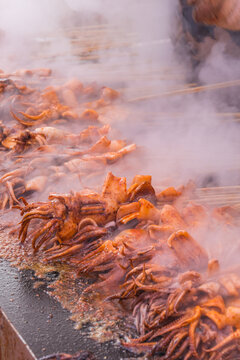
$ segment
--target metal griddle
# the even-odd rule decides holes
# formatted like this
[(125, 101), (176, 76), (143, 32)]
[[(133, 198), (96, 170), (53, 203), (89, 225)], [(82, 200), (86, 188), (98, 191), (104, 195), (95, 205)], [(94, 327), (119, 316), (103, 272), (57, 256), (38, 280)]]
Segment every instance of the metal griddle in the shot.
[[(46, 284), (34, 289), (33, 271), (28, 270), (20, 271), (10, 266), (7, 261), (0, 260), (0, 306), (12, 324), (29, 347), (37, 359), (52, 353), (63, 352), (73, 354), (80, 350), (84, 350), (91, 351), (98, 360), (115, 360), (135, 358), (135, 355), (111, 342), (99, 343), (89, 338), (87, 331), (88, 326), (84, 327), (80, 330), (75, 330), (73, 321), (69, 320), (70, 313), (62, 308), (60, 304), (46, 293)], [(2, 359), (0, 355), (1, 360), (16, 360), (15, 356), (12, 358)], [(58, 274), (52, 273), (52, 280)]]

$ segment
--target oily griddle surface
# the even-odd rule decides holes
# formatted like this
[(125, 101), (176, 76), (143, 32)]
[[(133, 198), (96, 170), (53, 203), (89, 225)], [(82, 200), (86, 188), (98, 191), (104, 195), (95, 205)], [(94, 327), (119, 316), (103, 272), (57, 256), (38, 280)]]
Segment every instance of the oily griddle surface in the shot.
[(73, 354), (80, 350), (87, 350), (92, 352), (98, 360), (105, 359), (109, 360), (126, 359), (137, 357), (112, 342), (99, 343), (89, 338), (88, 334), (88, 329), (91, 324), (85, 326), (80, 330), (75, 330), (73, 321), (69, 320), (70, 313), (62, 308), (60, 304), (53, 298), (46, 293), (47, 285), (56, 278), (58, 274), (54, 272), (49, 273), (47, 277), (48, 281), (41, 282), (39, 287), (35, 288), (36, 280), (33, 271), (27, 270), (19, 271), (11, 266), (7, 261), (0, 259), (0, 305), (4, 312), (31, 349), (37, 358), (50, 354), (58, 352), (64, 352)]

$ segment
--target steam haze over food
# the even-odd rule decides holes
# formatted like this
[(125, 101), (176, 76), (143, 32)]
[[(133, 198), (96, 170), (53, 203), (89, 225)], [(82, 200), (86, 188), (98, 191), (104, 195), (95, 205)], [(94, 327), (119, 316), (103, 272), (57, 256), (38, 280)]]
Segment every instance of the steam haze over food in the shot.
[[(52, 68), (56, 77), (68, 78), (77, 77), (85, 83), (95, 81), (102, 85), (108, 85), (120, 90), (126, 100), (156, 94), (160, 94), (185, 87), (191, 71), (187, 58), (180, 58), (176, 56), (174, 31), (178, 31), (178, 0), (136, 0), (119, 2), (108, 0), (61, 0), (41, 1), (21, 0), (1, 1), (0, 21), (1, 37), (1, 67), (6, 71), (13, 71), (19, 68), (30, 68), (45, 66)], [(119, 129), (122, 136), (131, 141), (135, 141), (140, 148), (140, 154), (133, 157), (128, 174), (122, 173), (120, 166), (116, 166), (116, 175), (129, 175), (129, 178), (137, 173), (150, 173), (155, 184), (178, 185), (191, 179), (197, 181), (199, 185), (208, 185), (204, 177), (213, 179), (213, 184), (219, 185), (237, 183), (238, 175), (235, 171), (239, 161), (238, 125), (218, 114), (222, 112), (236, 112), (236, 105), (232, 103), (226, 104), (222, 92), (208, 92), (203, 95), (164, 96), (152, 101), (143, 101), (135, 103), (115, 105), (104, 118), (111, 121), (112, 127)], [(220, 35), (220, 41), (213, 46), (209, 56), (203, 62), (199, 73), (200, 80), (205, 84), (235, 79), (239, 72), (236, 60), (230, 57), (226, 51), (225, 35)], [(98, 39), (97, 49), (92, 53), (95, 57), (95, 61), (85, 61), (76, 56), (76, 49), (79, 45), (84, 47), (88, 40), (90, 45), (95, 46), (94, 37)], [(77, 46), (69, 35), (74, 27), (79, 28), (84, 25), (82, 39)]]
[[(152, 320), (160, 330), (172, 327), (166, 320), (170, 316), (174, 323), (184, 325), (172, 329), (175, 334), (169, 345), (173, 352), (186, 343), (190, 348), (190, 356), (194, 356), (194, 338), (191, 333), (198, 332), (206, 354), (205, 333), (196, 327), (202, 322), (205, 294), (198, 307), (197, 284), (210, 282), (208, 297), (212, 300), (221, 297), (227, 308), (229, 297), (222, 289), (211, 292), (211, 283), (231, 267), (239, 274), (239, 204), (214, 210), (215, 206), (222, 206), (228, 201), (236, 204), (239, 198), (237, 190), (214, 187), (240, 184), (239, 162), (240, 158), (239, 125), (231, 113), (239, 113), (237, 95), (240, 87), (195, 93), (187, 93), (192, 87), (239, 79), (240, 73), (237, 59), (228, 52), (228, 34), (219, 30), (219, 40), (212, 44), (208, 54), (198, 66), (198, 77), (194, 76), (186, 49), (177, 52), (180, 21), (178, 0), (0, 0), (0, 27), (1, 69), (7, 73), (13, 73), (13, 80), (25, 83), (31, 89), (35, 82), (37, 89), (29, 99), (31, 107), (44, 93), (44, 89), (55, 94), (60, 105), (66, 103), (67, 108), (79, 111), (75, 117), (66, 117), (59, 112), (48, 121), (47, 115), (37, 124), (33, 122), (30, 131), (36, 131), (36, 127), (52, 126), (65, 133), (54, 142), (31, 148), (29, 152), (4, 159), (2, 172), (26, 166), (26, 175), (22, 175), (24, 182), (43, 175), (46, 179), (41, 190), (28, 195), (29, 206), (17, 205), (22, 211), (4, 212), (2, 219), (13, 223), (12, 239), (4, 236), (4, 251), (11, 253), (11, 246), (26, 252), (39, 263), (36, 269), (44, 262), (54, 266), (55, 261), (69, 261), (80, 276), (91, 275), (99, 277), (99, 297), (92, 281), (89, 287), (107, 310), (107, 332), (111, 337), (111, 309), (103, 299), (105, 287), (110, 289), (108, 300), (118, 298), (117, 309), (124, 298), (122, 291), (133, 298), (126, 306), (126, 314), (136, 324), (146, 322), (142, 316), (129, 315), (133, 304), (140, 307), (141, 314), (145, 314), (151, 301), (147, 288), (157, 301), (155, 310), (164, 309), (159, 315), (163, 321), (158, 323), (154, 314)], [(112, 165), (114, 150), (106, 146), (111, 161), (84, 161), (84, 156), (94, 157), (95, 135), (90, 143), (72, 142), (71, 135), (77, 135), (90, 124), (100, 126), (110, 124), (111, 132), (98, 133), (97, 140), (106, 134), (107, 139), (126, 140), (126, 145), (136, 143), (137, 149)], [(128, 186), (136, 174), (151, 175), (153, 186), (157, 193), (171, 186), (190, 185), (174, 203), (174, 207), (169, 206), (167, 191), (156, 198), (148, 182), (135, 183), (126, 196), (123, 180), (107, 184), (104, 197), (86, 191), (84, 196), (74, 194), (89, 186), (101, 194), (102, 186), (108, 170), (118, 177), (127, 177)], [(79, 307), (89, 319), (88, 308), (81, 305), (83, 285), (74, 277), (60, 276), (61, 292), (67, 295), (67, 302), (63, 301), (64, 307), (73, 310), (73, 319), (79, 319), (82, 325), (86, 319), (75, 312)], [(97, 107), (100, 123), (95, 118), (92, 123), (81, 117), (82, 109), (90, 108), (96, 98), (101, 91), (101, 86), (109, 86), (121, 92), (121, 99)], [(84, 85), (73, 100), (74, 105), (70, 107), (61, 92), (71, 78), (78, 78)], [(21, 110), (22, 97), (16, 104), (7, 93), (9, 102), (6, 107), (0, 103), (0, 114), (7, 110), (6, 122), (13, 122), (17, 129), (22, 129), (11, 114), (25, 114)], [(52, 76), (40, 78), (14, 75), (15, 70), (48, 67), (53, 70)], [(91, 294), (84, 289), (89, 307), (99, 314), (94, 322), (104, 323), (104, 314), (91, 301)], [(219, 260), (220, 272), (207, 274), (207, 260)], [(186, 293), (193, 295), (193, 304), (186, 300), (186, 317), (179, 305)], [(222, 329), (228, 337), (230, 324), (226, 322), (216, 335), (216, 340), (224, 339)], [(161, 270), (148, 280), (148, 265), (160, 265)], [(139, 196), (146, 196), (158, 209), (151, 208), (151, 204), (142, 205)], [(149, 345), (156, 338), (152, 337), (140, 341), (140, 345)], [(123, 321), (124, 334), (119, 340), (126, 341), (128, 329)], [(83, 92), (92, 82), (93, 96)], [(70, 286), (76, 282), (77, 290), (65, 288), (65, 278)], [(134, 271), (142, 265), (142, 278)], [(210, 316), (206, 324), (214, 334)], [(134, 287), (124, 287), (130, 280), (130, 272)], [(103, 230), (104, 235), (96, 238), (94, 233)], [(182, 282), (176, 274), (188, 276)], [(180, 338), (184, 332), (189, 335), (189, 339)], [(171, 269), (175, 268), (174, 276), (171, 284)], [(93, 337), (96, 332), (91, 324), (90, 331)], [(164, 219), (161, 207), (166, 202)], [(230, 294), (235, 285), (229, 281)], [(143, 286), (139, 293), (136, 280)], [(189, 317), (193, 321), (186, 332)], [(147, 331), (155, 331), (150, 322)], [(155, 348), (157, 352), (162, 350), (157, 342)], [(239, 296), (239, 279), (235, 290)], [(195, 192), (191, 181), (198, 185)], [(194, 206), (204, 203), (204, 209)], [(119, 287), (121, 276), (125, 283)], [(143, 327), (138, 333), (145, 336)], [(61, 300), (56, 291), (53, 296)], [(214, 189), (197, 189), (210, 186)], [(179, 329), (180, 342), (176, 341)], [(53, 192), (60, 195), (49, 197)], [(98, 335), (103, 330), (97, 327)], [(201, 313), (198, 318), (196, 307)], [(51, 107), (50, 102), (43, 109)], [(121, 295), (116, 297), (120, 289)]]
[[(180, 89), (188, 89), (197, 85), (188, 83), (193, 80), (188, 53), (178, 57), (176, 46), (179, 23), (178, 0), (49, 0), (0, 0), (0, 26), (1, 68), (7, 73), (22, 68), (50, 67), (54, 75), (44, 82), (43, 88), (49, 85), (57, 86), (76, 76), (85, 85), (95, 82), (100, 86), (109, 86), (119, 91), (123, 99), (99, 110), (100, 120), (110, 124), (112, 129), (110, 139), (125, 139), (127, 144), (136, 143), (137, 150), (123, 159), (103, 170), (101, 174), (85, 181), (78, 174), (70, 171), (64, 164), (64, 153), (59, 152), (57, 156), (45, 153), (39, 155), (32, 176), (49, 175), (49, 183), (40, 194), (36, 192), (31, 197), (31, 201), (46, 201), (50, 192), (67, 194), (79, 191), (85, 186), (96, 186), (100, 192), (107, 171), (111, 171), (115, 176), (127, 177), (128, 185), (136, 174), (152, 175), (153, 187), (158, 190), (171, 186), (186, 185), (191, 179), (200, 187), (234, 185), (239, 184), (240, 177), (239, 168), (240, 158), (239, 125), (230, 114), (239, 112), (236, 95), (239, 91), (239, 87), (234, 87), (229, 90), (218, 90), (192, 94), (170, 95)], [(239, 228), (221, 225), (211, 217), (211, 208), (206, 210), (210, 220), (205, 226), (191, 230), (191, 234), (207, 252), (210, 259), (218, 259), (223, 268), (239, 264)], [(238, 79), (240, 72), (237, 60), (228, 51), (225, 32), (220, 30), (218, 42), (213, 43), (209, 54), (199, 66), (199, 83), (204, 85)], [(52, 125), (78, 135), (84, 125), (70, 120), (66, 125)], [(49, 174), (52, 167), (59, 168), (60, 177), (52, 178)], [(169, 257), (161, 258), (161, 265), (169, 266)], [(9, 159), (9, 167), (15, 166)], [(64, 151), (69, 145), (63, 144)], [(96, 173), (96, 167), (90, 171)]]

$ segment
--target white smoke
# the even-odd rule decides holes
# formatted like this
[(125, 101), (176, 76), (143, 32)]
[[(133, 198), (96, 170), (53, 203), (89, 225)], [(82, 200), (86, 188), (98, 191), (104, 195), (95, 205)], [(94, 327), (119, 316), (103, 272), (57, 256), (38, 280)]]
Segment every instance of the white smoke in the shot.
[[(60, 76), (70, 77), (75, 76), (85, 82), (96, 81), (101, 84), (115, 87), (122, 92), (126, 99), (131, 99), (159, 94), (186, 87), (185, 75), (191, 75), (191, 68), (186, 68), (184, 58), (180, 63), (174, 52), (175, 45), (172, 41), (172, 33), (178, 31), (177, 22), (178, 0), (134, 0), (130, 1), (94, 0), (21, 0), (0, 0), (0, 24), (1, 68), (14, 70), (18, 67), (37, 67), (46, 65), (56, 70)], [(105, 116), (106, 122), (111, 119), (112, 126), (118, 128), (126, 138), (136, 141), (139, 146), (145, 149), (140, 161), (133, 163), (132, 172), (147, 172), (152, 173), (157, 182), (164, 178), (169, 178), (173, 182), (184, 182), (191, 178), (195, 180), (205, 176), (216, 174), (218, 184), (237, 183), (238, 177), (234, 171), (238, 162), (239, 145), (237, 139), (236, 124), (227, 121), (219, 112), (236, 112), (235, 104), (225, 104), (220, 92), (208, 92), (204, 95), (191, 95), (160, 97), (153, 101), (146, 101), (133, 104), (130, 108), (126, 105), (113, 108)], [(204, 83), (215, 83), (236, 78), (237, 61), (232, 58), (227, 51), (226, 42), (219, 40), (202, 63), (199, 78)], [(73, 54), (77, 47), (83, 47), (85, 42), (98, 49), (90, 54), (97, 58), (93, 61), (83, 61)], [(82, 27), (83, 33), (79, 42), (73, 42), (68, 33)]]

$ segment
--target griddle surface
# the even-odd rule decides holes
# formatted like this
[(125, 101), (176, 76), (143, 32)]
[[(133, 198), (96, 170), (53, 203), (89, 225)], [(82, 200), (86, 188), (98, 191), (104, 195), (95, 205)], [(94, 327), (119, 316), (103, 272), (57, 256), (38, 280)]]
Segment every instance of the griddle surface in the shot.
[[(80, 350), (87, 350), (92, 352), (98, 360), (109, 359), (128, 359), (137, 357), (124, 349), (119, 347), (112, 342), (107, 342), (101, 344), (89, 338), (87, 334), (87, 325), (80, 330), (75, 330), (73, 322), (69, 319), (70, 313), (62, 308), (60, 304), (53, 298), (46, 293), (46, 285), (42, 285), (37, 288), (34, 288), (33, 272), (29, 270), (20, 271), (10, 266), (7, 261), (0, 260), (0, 284), (1, 288), (0, 297), (0, 305), (17, 330), (29, 346), (37, 358), (43, 357), (48, 354), (59, 352), (65, 352), (73, 354)], [(56, 274), (51, 274), (53, 279)]]

